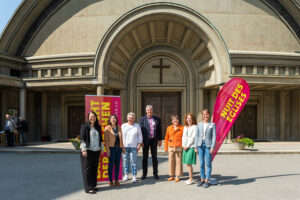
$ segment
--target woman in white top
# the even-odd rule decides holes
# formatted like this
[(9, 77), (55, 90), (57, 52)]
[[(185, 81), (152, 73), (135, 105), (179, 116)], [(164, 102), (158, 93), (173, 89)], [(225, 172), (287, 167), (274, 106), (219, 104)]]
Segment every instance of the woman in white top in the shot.
[(187, 165), (189, 174), (189, 180), (185, 181), (187, 182), (185, 183), (189, 185), (193, 183), (193, 169), (192, 165), (195, 164), (196, 164), (196, 154), (194, 149), (195, 145), (195, 137), (197, 124), (196, 119), (193, 113), (187, 113), (184, 118), (184, 127), (182, 140), (183, 152), (183, 157), (182, 162)]
[(133, 176), (132, 183), (136, 182), (137, 168), (136, 170), (137, 154), (141, 146), (143, 141), (142, 132), (140, 127), (138, 123), (134, 123), (135, 118), (135, 114), (133, 112), (129, 112), (131, 113), (128, 113), (127, 118), (128, 122), (123, 124), (122, 125), (123, 138), (123, 142), (125, 149), (125, 154), (123, 154), (123, 159), (124, 175), (125, 173), (123, 180), (126, 181), (128, 180), (129, 167), (129, 163), (131, 163), (131, 169)]

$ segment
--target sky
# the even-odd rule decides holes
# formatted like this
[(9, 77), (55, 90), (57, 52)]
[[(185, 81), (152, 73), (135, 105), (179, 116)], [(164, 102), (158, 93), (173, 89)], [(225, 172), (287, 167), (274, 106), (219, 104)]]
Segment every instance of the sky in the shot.
[(0, 33), (1, 34), (5, 27), (8, 22), (12, 16), (14, 12), (19, 5), (22, 1), (23, 0), (0, 0)]

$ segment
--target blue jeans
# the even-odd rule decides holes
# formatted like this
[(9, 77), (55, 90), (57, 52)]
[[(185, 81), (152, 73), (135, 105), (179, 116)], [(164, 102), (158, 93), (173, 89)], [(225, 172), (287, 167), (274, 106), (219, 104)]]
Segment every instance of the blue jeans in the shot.
[[(206, 145), (204, 141), (203, 141), (201, 146), (199, 146), (197, 147), (198, 151), (198, 153), (200, 164), (200, 169), (201, 179), (205, 179), (208, 180), (210, 178), (212, 169), (212, 154), (210, 154), (210, 148), (206, 147)], [(206, 178), (205, 175), (205, 164), (206, 166)]]
[(109, 181), (112, 181), (113, 179), (113, 168), (114, 170), (114, 177), (116, 181), (118, 180), (119, 176), (120, 163), (121, 157), (122, 149), (118, 147), (109, 147), (110, 150), (109, 165), (108, 169)]
[(133, 147), (128, 147), (124, 149), (127, 151), (125, 152), (127, 153), (123, 154), (123, 159), (124, 173), (127, 174), (129, 173), (129, 161), (131, 165), (131, 170), (133, 175), (136, 176), (137, 174), (137, 169), (136, 165), (137, 159), (137, 148)]

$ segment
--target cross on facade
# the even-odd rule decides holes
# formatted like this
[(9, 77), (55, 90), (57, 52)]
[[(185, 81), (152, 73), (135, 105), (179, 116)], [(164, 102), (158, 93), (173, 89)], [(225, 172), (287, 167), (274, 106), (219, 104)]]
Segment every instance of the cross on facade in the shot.
[(151, 66), (156, 69), (160, 69), (160, 84), (162, 84), (163, 72), (164, 67), (165, 69), (168, 68), (170, 68), (170, 66), (163, 66), (162, 61), (163, 63), (162, 58), (160, 58), (160, 64), (158, 67), (157, 65)]

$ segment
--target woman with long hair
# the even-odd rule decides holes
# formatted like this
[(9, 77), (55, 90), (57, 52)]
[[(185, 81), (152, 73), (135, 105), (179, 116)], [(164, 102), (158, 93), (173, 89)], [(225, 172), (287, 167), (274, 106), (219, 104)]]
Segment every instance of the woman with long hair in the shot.
[(193, 113), (187, 113), (184, 117), (184, 127), (182, 140), (183, 154), (183, 158), (182, 160), (183, 164), (186, 164), (188, 168), (189, 178), (186, 182), (187, 185), (191, 185), (193, 182), (193, 169), (192, 165), (195, 165), (196, 163), (196, 154), (194, 149), (195, 145), (195, 141), (196, 127), (197, 124), (196, 119)]
[(90, 111), (87, 116), (87, 122), (81, 126), (80, 135), (81, 144), (80, 146), (81, 152), (80, 154), (82, 170), (85, 192), (92, 194), (96, 193), (98, 164), (99, 162), (99, 156), (103, 154), (103, 144), (101, 134), (101, 127), (99, 124), (97, 116), (95, 112)]
[[(107, 157), (109, 157), (109, 165), (108, 169), (109, 181), (109, 185), (112, 187), (116, 186), (120, 186), (119, 179), (119, 173), (121, 157), (121, 152), (125, 153), (125, 149), (123, 143), (122, 130), (120, 126), (118, 124), (118, 120), (117, 115), (113, 114), (109, 116), (108, 123), (108, 124), (105, 128), (104, 133), (106, 152)], [(116, 182), (113, 182), (113, 168), (114, 170), (114, 181)]]

